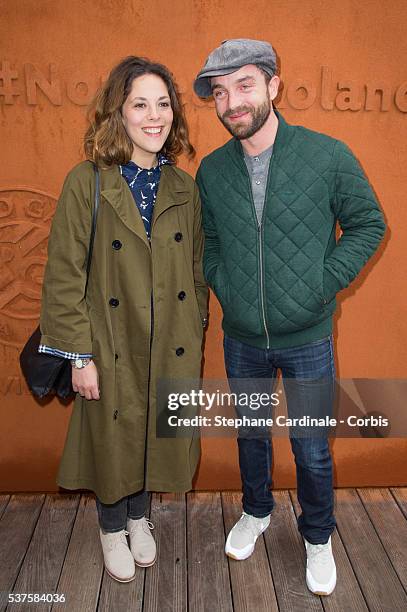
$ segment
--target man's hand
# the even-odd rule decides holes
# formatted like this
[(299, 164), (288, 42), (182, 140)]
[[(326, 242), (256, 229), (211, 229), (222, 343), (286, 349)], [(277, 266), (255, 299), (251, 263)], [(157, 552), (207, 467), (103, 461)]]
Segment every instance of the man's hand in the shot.
[(74, 391), (77, 392), (88, 400), (99, 400), (100, 396), (98, 384), (98, 374), (96, 366), (92, 360), (88, 365), (83, 368), (72, 368), (72, 386)]

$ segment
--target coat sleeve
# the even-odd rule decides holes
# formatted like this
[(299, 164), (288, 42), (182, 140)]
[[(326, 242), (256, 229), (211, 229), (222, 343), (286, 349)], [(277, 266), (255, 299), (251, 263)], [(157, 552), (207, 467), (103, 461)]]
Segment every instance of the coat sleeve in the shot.
[(332, 198), (334, 214), (339, 223), (342, 234), (334, 249), (325, 261), (324, 270), (324, 296), (327, 302), (331, 301), (338, 291), (348, 286), (354, 279), (377, 248), (384, 235), (386, 228), (382, 212), (372, 189), (360, 165), (350, 150), (344, 143), (337, 141), (335, 147), (333, 159), (336, 169), (335, 173), (334, 192)]
[(194, 277), (195, 289), (201, 317), (203, 321), (207, 319), (208, 307), (208, 291), (203, 272), (203, 261), (202, 263), (204, 244), (204, 237), (202, 227), (202, 222), (201, 203), (198, 189), (195, 185), (194, 190), (194, 240), (193, 255)]
[(42, 333), (41, 344), (63, 351), (86, 354), (92, 352), (92, 346), (90, 326), (85, 298), (86, 272), (86, 263), (89, 243), (91, 223), (91, 183), (80, 179), (75, 168), (66, 178), (52, 223), (48, 246), (48, 259), (45, 272), (42, 296), (40, 328)]
[(203, 178), (202, 166), (201, 164), (196, 177), (196, 181), (199, 188), (202, 205), (202, 219), (205, 238), (203, 262), (204, 275), (209, 285), (213, 288), (214, 286), (214, 279), (218, 265), (220, 261), (220, 247), (219, 240), (214, 219), (211, 213)]

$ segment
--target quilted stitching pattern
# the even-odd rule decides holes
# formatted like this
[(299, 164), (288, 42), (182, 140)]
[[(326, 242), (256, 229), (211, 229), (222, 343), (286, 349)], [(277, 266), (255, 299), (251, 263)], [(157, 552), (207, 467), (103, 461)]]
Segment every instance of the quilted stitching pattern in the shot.
[[(262, 242), (264, 257), (264, 281), (267, 326), (271, 335), (288, 333), (315, 325), (331, 315), (334, 304), (324, 306), (324, 269), (328, 270), (338, 282), (337, 290), (348, 285), (375, 249), (384, 231), (382, 216), (370, 186), (359, 165), (347, 147), (335, 139), (298, 127), (287, 126), (280, 116), (282, 137), (277, 136), (269, 172), (269, 181), (263, 218)], [(264, 334), (261, 312), (259, 257), (260, 235), (252, 203), (249, 178), (236, 142), (231, 141), (205, 159), (200, 168), (198, 182), (202, 188), (204, 228), (213, 238), (207, 238), (209, 255), (204, 257), (209, 261), (212, 240), (218, 240), (219, 258), (223, 263), (217, 274), (214, 288), (222, 303), (225, 320), (235, 328), (239, 327), (256, 335)], [(345, 234), (336, 246), (334, 232), (337, 218)]]

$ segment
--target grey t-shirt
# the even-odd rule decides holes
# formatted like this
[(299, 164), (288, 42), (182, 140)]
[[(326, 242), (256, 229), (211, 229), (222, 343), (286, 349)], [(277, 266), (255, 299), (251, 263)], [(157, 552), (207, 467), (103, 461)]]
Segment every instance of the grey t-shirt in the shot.
[(258, 222), (260, 226), (264, 205), (265, 195), (269, 166), (273, 150), (273, 145), (258, 155), (254, 156), (249, 156), (243, 148), (245, 161), (251, 181), (253, 198)]

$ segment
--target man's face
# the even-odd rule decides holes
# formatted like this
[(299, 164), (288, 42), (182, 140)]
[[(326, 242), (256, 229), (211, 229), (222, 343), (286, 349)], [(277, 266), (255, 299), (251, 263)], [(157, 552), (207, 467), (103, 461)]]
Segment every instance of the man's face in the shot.
[(266, 123), (271, 111), (271, 102), (277, 96), (279, 79), (274, 75), (267, 86), (264, 74), (254, 65), (247, 65), (230, 74), (211, 78), (211, 84), (218, 117), (229, 132), (238, 139), (246, 139), (252, 137)]

